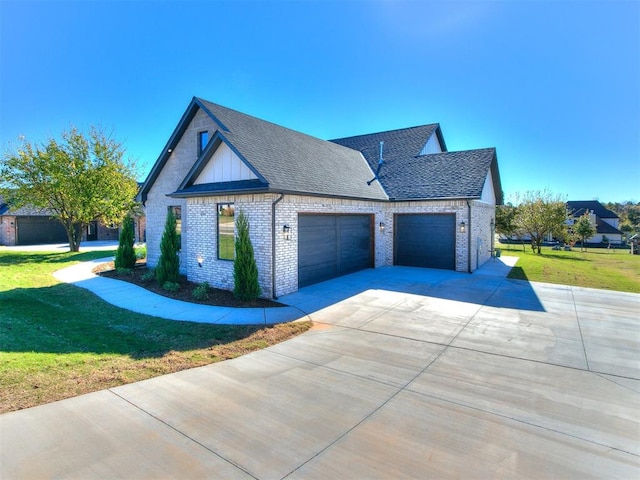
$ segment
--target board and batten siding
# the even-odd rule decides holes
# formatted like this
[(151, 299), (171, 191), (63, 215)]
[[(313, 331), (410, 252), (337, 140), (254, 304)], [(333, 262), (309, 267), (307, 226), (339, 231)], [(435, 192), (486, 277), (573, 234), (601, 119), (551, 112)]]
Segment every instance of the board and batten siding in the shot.
[(429, 139), (421, 151), (419, 155), (424, 155), (438, 153), (442, 153), (442, 148), (435, 132), (434, 132)]
[(222, 182), (257, 179), (257, 177), (249, 168), (228, 145), (222, 142), (215, 152), (194, 183), (195, 184), (204, 184)]

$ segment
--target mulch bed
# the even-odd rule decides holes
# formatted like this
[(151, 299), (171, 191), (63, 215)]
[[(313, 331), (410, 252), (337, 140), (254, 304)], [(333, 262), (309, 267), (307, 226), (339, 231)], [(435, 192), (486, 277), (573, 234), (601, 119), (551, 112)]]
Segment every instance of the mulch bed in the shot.
[(260, 308), (283, 307), (283, 304), (267, 299), (257, 299), (246, 302), (236, 299), (231, 291), (214, 288), (210, 288), (208, 300), (199, 300), (193, 297), (192, 291), (199, 286), (198, 284), (187, 280), (185, 276), (180, 276), (179, 283), (181, 288), (176, 291), (169, 291), (165, 290), (154, 280), (145, 280), (141, 277), (149, 270), (144, 262), (138, 262), (130, 274), (120, 274), (114, 268), (113, 262), (108, 262), (95, 268), (93, 272), (101, 276), (115, 279), (132, 283), (160, 295), (170, 298), (187, 302), (207, 305), (242, 308)]

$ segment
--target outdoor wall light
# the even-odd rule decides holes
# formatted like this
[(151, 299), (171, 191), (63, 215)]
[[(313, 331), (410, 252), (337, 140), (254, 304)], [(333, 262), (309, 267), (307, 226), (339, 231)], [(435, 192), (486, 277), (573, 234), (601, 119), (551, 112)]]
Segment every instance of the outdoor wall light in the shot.
[(464, 221), (463, 221), (459, 223), (460, 229), (460, 233), (465, 233), (466, 229), (466, 225)]
[(204, 256), (203, 258), (202, 254), (198, 254), (196, 258), (197, 262), (199, 267), (202, 267), (204, 260)]
[(380, 222), (379, 225), (379, 229), (380, 233), (384, 234), (385, 228), (385, 224), (384, 222)]
[(283, 235), (283, 238), (288, 241), (291, 237), (290, 236), (290, 228), (289, 226), (285, 224), (283, 227), (282, 231)]

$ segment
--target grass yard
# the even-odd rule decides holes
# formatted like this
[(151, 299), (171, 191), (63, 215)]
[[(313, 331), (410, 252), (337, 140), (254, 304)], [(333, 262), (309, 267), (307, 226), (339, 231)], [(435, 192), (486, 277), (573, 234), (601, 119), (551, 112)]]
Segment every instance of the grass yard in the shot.
[(522, 246), (497, 244), (498, 248), (502, 249), (503, 255), (520, 257), (517, 263), (510, 273), (508, 278), (550, 283), (629, 292), (640, 293), (640, 255), (632, 255), (626, 250), (591, 249), (581, 253), (579, 247), (571, 251), (555, 251), (548, 247), (543, 247), (541, 256), (534, 253), (528, 245), (524, 253)]
[(60, 253), (0, 251), (0, 413), (21, 409), (139, 380), (232, 358), (280, 342), (305, 331), (311, 326), (310, 321), (272, 326), (223, 326), (170, 321), (134, 313), (111, 306), (86, 290), (58, 282), (51, 276), (52, 272), (81, 261), (110, 256), (115, 252)]

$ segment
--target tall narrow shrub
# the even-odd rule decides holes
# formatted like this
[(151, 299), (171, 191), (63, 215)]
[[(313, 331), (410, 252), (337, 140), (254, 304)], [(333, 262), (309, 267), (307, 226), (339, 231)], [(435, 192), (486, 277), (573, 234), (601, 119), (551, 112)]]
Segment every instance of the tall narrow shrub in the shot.
[(179, 278), (178, 236), (176, 230), (176, 219), (172, 211), (168, 210), (164, 231), (161, 239), (160, 248), (161, 255), (155, 271), (157, 280), (162, 286), (167, 282), (178, 282)]
[(236, 219), (237, 236), (235, 242), (234, 277), (234, 296), (239, 299), (245, 301), (254, 299), (259, 297), (261, 291), (258, 280), (258, 271), (253, 248), (249, 235), (249, 222), (243, 212), (240, 212)]
[(136, 262), (136, 256), (134, 248), (134, 233), (133, 220), (131, 217), (127, 216), (124, 220), (119, 237), (119, 245), (116, 252), (115, 261), (115, 269), (123, 268), (130, 269), (134, 267)]

